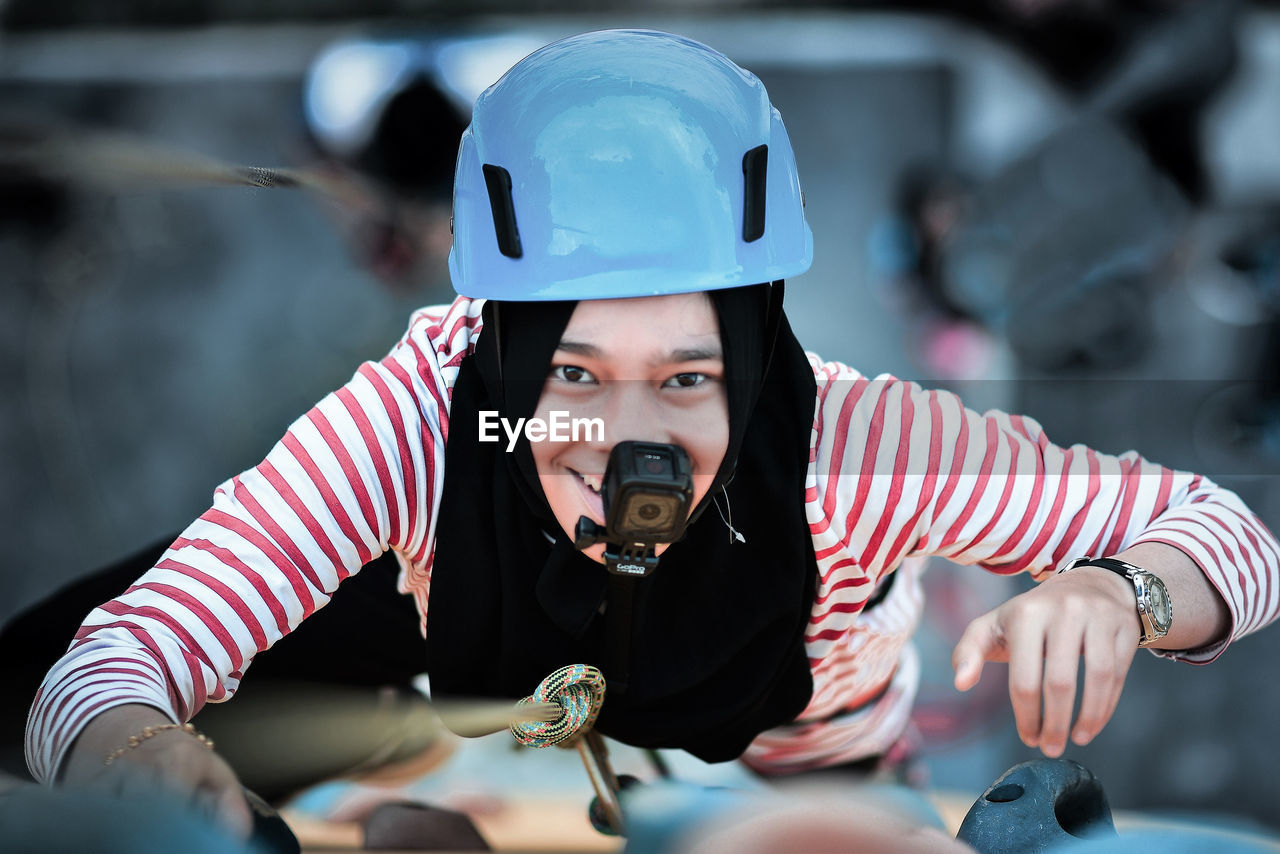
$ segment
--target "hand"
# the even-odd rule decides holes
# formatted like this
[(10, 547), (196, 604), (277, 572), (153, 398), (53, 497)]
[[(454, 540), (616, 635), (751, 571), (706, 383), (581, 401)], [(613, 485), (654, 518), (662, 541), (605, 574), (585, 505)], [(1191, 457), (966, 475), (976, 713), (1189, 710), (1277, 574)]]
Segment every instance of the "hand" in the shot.
[[(1069, 729), (1075, 744), (1086, 745), (1105, 725), (1115, 709), (1141, 634), (1132, 586), (1124, 577), (1099, 567), (1082, 567), (1048, 579), (971, 622), (953, 651), (956, 689), (966, 692), (979, 681), (984, 661), (1004, 661), (1009, 663), (1009, 690), (1019, 736), (1028, 747), (1039, 747), (1046, 757), (1059, 757), (1065, 748)], [(1074, 729), (1070, 729), (1080, 655), (1084, 656), (1084, 680), (1080, 710)]]
[(241, 838), (248, 838), (252, 829), (252, 814), (235, 773), (223, 759), (187, 732), (170, 729), (159, 733), (123, 753), (110, 765), (103, 765), (104, 758), (146, 727), (172, 723), (156, 709), (143, 705), (127, 705), (111, 709), (93, 718), (81, 733), (64, 761), (60, 782), (67, 785), (84, 785), (107, 789), (117, 795), (145, 797), (153, 795), (157, 787), (186, 800), (196, 810), (220, 822)]

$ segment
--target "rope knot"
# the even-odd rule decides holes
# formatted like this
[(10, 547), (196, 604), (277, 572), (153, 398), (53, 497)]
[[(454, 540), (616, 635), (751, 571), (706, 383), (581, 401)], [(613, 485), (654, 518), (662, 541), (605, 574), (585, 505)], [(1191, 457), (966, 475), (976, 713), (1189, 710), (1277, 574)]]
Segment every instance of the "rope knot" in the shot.
[(606, 685), (602, 673), (593, 666), (578, 664), (560, 668), (544, 679), (530, 696), (517, 702), (517, 707), (537, 703), (556, 703), (562, 710), (555, 720), (547, 722), (536, 721), (511, 724), (510, 728), (514, 737), (524, 746), (541, 748), (572, 740), (592, 727), (603, 704)]

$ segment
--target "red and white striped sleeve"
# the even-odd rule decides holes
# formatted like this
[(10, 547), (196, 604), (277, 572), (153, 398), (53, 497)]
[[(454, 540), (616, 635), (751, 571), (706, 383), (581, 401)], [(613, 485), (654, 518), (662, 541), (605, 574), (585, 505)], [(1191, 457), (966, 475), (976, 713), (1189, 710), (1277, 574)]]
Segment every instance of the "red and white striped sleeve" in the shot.
[(112, 707), (135, 702), (153, 706), (177, 721), (189, 720), (205, 703), (230, 699), (254, 656), (272, 645), (327, 601), (342, 580), (388, 548), (397, 550), (406, 569), (401, 588), (414, 593), (424, 615), (438, 496), (442, 484), (449, 397), (460, 360), (469, 352), (478, 326), (481, 303), (461, 298), (450, 306), (416, 312), (406, 334), (384, 360), (362, 364), (352, 379), (297, 420), (261, 463), (216, 488), (212, 506), (185, 530), (157, 564), (123, 594), (90, 613), (64, 657), (51, 669), (38, 693), (28, 722), (26, 747), (29, 766), (38, 780), (52, 781), (68, 747), (91, 717)]
[(953, 393), (929, 390), (889, 377), (869, 379), (842, 365), (815, 361), (819, 390), (809, 517), (822, 570), (809, 647), (811, 656), (823, 654), (825, 643), (841, 636), (879, 578), (910, 556), (936, 555), (1005, 575), (1028, 570), (1038, 581), (1080, 554), (1110, 555), (1139, 542), (1158, 541), (1180, 548), (1198, 564), (1229, 606), (1233, 622), (1230, 639), (1208, 648), (1166, 654), (1198, 663), (1212, 660), (1232, 641), (1274, 620), (1280, 610), (1280, 551), (1275, 538), (1236, 495), (1201, 476), (1159, 466), (1132, 452), (1112, 457), (1081, 445), (1062, 447), (1052, 444), (1032, 418), (995, 411), (981, 414), (965, 408)]

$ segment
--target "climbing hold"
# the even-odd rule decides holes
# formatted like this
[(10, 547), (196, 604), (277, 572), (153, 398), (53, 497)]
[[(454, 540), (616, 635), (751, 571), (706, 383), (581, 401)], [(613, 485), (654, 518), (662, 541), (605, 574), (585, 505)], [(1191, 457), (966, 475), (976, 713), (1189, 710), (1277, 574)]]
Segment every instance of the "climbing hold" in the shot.
[(1089, 770), (1070, 760), (1041, 758), (1018, 764), (997, 779), (972, 806), (961, 825), (957, 839), (970, 845), (982, 854), (1033, 854), (1074, 839), (1116, 835), (1106, 796), (1099, 781)]

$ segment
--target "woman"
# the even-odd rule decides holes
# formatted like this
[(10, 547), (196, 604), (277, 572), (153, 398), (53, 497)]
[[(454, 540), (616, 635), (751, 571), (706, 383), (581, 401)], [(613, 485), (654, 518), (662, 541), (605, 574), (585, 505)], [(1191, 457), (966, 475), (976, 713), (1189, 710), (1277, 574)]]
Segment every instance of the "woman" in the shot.
[[(933, 554), (1007, 574), (1027, 570), (1044, 583), (974, 621), (955, 650), (957, 688), (975, 685), (985, 660), (1006, 660), (1020, 737), (1051, 757), (1098, 734), (1113, 710), (1138, 644), (1201, 663), (1276, 616), (1277, 542), (1234, 495), (1195, 475), (1164, 469), (1138, 458), (1054, 447), (1029, 418), (966, 411), (956, 399), (889, 378), (873, 379), (803, 352), (781, 311), (782, 280), (807, 270), (813, 249), (787, 132), (758, 80), (706, 46), (663, 33), (613, 31), (572, 37), (527, 56), (479, 99), (459, 152), (450, 268), (459, 300), (417, 313), (397, 346), (300, 419), (260, 465), (220, 486), (211, 506), (131, 590), (93, 612), (40, 690), (28, 727), (28, 760), (39, 779), (75, 781), (145, 767), (245, 828), (249, 817), (229, 766), (176, 723), (233, 694), (251, 659), (316, 610), (359, 566), (391, 548), (422, 616), (433, 695), (522, 697), (556, 667), (579, 662), (600, 665), (611, 685), (597, 728), (630, 744), (684, 748), (712, 761), (740, 756), (763, 773), (780, 773), (886, 756), (904, 733), (919, 671), (908, 640), (921, 612), (918, 558)], [(648, 578), (611, 577), (600, 565), (603, 545), (577, 550), (574, 529), (581, 515), (603, 524), (600, 488), (610, 450), (624, 438), (678, 445), (689, 454), (694, 487), (687, 536), (658, 548), (659, 568)], [(558, 413), (602, 425), (560, 439), (526, 427)], [(1082, 555), (1112, 555), (1125, 565), (1087, 564), (1056, 575)], [(1080, 714), (1071, 722), (1079, 656), (1085, 663)], [(1159, 594), (1177, 604), (1171, 621)]]

